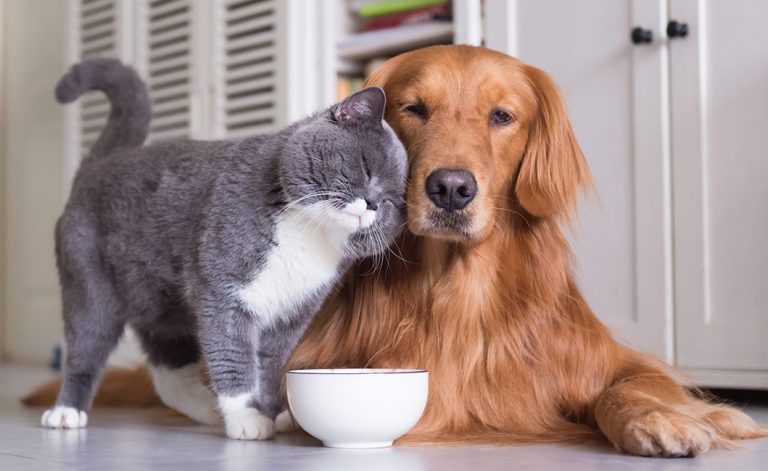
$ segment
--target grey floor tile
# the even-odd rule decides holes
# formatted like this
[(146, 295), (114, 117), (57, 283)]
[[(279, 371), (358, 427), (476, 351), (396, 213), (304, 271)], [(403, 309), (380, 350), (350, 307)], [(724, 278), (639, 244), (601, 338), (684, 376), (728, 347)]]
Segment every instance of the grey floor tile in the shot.
[[(44, 370), (0, 365), (0, 470), (57, 470), (61, 469), (100, 470), (177, 470), (188, 471), (214, 469), (237, 471), (307, 470), (316, 471), (369, 471), (532, 470), (565, 469), (569, 471), (622, 469), (631, 470), (768, 470), (768, 440), (745, 441), (743, 450), (733, 451), (714, 450), (699, 458), (669, 460), (641, 458), (623, 455), (608, 447), (588, 447), (553, 445), (505, 447), (456, 447), (398, 448), (378, 450), (338, 450), (323, 448), (317, 441), (303, 434), (281, 435), (276, 439), (264, 442), (240, 442), (226, 439), (219, 428), (194, 425), (163, 410), (122, 410), (96, 409), (89, 415), (89, 427), (85, 430), (56, 431), (39, 428), (40, 411), (22, 408), (17, 399), (28, 388), (49, 376)], [(768, 408), (752, 408), (747, 411), (763, 423), (768, 423)]]

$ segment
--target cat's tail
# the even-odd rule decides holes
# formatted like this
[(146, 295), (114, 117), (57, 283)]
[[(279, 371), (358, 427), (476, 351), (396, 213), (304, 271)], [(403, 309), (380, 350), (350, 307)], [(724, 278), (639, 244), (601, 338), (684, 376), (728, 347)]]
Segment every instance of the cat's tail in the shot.
[(89, 153), (88, 158), (102, 156), (119, 147), (133, 147), (142, 145), (148, 134), (151, 111), (149, 94), (146, 86), (134, 69), (115, 59), (95, 58), (75, 64), (59, 81), (55, 90), (55, 96), (60, 103), (69, 103), (74, 101), (87, 91), (100, 90), (106, 94), (111, 104), (111, 111), (107, 122), (98, 139)]

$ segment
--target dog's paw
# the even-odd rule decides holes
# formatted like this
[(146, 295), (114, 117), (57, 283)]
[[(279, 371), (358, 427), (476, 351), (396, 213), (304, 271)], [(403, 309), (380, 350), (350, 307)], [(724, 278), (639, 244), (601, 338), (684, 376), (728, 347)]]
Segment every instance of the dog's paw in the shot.
[(680, 413), (668, 411), (655, 411), (630, 421), (624, 430), (622, 442), (618, 447), (625, 452), (644, 456), (663, 457), (692, 457), (705, 452), (710, 448), (716, 437), (716, 432), (713, 427), (701, 421)]
[(87, 423), (87, 413), (84, 411), (79, 411), (75, 408), (63, 406), (57, 406), (44, 412), (41, 419), (41, 425), (46, 428), (59, 429), (73, 429), (86, 427)]
[(275, 422), (275, 429), (277, 433), (287, 433), (295, 431), (299, 428), (294, 420), (294, 419), (290, 410), (284, 410), (276, 417)]
[(275, 424), (274, 421), (263, 415), (258, 409), (252, 408), (245, 408), (236, 412), (230, 413), (225, 415), (225, 424), (227, 436), (232, 439), (245, 440), (265, 440), (273, 437)]

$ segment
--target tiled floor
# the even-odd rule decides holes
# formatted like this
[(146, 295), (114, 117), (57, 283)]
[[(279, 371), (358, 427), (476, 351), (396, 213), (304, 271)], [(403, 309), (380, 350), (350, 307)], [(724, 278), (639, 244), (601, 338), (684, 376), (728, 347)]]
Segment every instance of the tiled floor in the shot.
[[(46, 430), (38, 427), (40, 411), (21, 408), (17, 399), (21, 393), (48, 376), (45, 371), (0, 365), (0, 470), (59, 469), (113, 470), (128, 469), (170, 469), (188, 471), (199, 469), (260, 470), (406, 471), (417, 470), (533, 470), (546, 469), (576, 471), (582, 470), (639, 469), (667, 470), (694, 469), (723, 471), (768, 470), (768, 440), (743, 442), (744, 450), (736, 451), (715, 450), (695, 459), (651, 459), (621, 455), (609, 447), (597, 448), (548, 445), (510, 447), (399, 448), (376, 450), (335, 450), (321, 447), (317, 441), (299, 434), (283, 436), (264, 442), (242, 442), (225, 439), (219, 429), (193, 425), (159, 410), (94, 410), (90, 416), (88, 429), (66, 431)], [(768, 423), (768, 406), (747, 410), (763, 423)]]

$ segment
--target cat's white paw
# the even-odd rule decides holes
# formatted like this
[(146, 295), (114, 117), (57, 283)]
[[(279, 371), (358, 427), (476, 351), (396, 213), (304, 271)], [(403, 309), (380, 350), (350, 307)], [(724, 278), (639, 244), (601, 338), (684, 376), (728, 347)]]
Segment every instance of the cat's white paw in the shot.
[(84, 411), (79, 411), (75, 408), (63, 406), (57, 406), (44, 412), (41, 419), (41, 424), (43, 427), (57, 429), (73, 429), (86, 427), (87, 423), (87, 413)]
[(292, 432), (298, 429), (298, 427), (290, 411), (291, 410), (284, 410), (276, 417), (275, 422), (275, 429), (277, 433), (285, 433)]
[(273, 437), (275, 425), (274, 421), (263, 415), (258, 409), (252, 408), (247, 408), (231, 413), (225, 415), (225, 423), (227, 436), (233, 439), (244, 440), (265, 440)]

